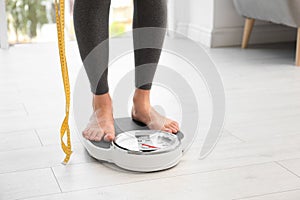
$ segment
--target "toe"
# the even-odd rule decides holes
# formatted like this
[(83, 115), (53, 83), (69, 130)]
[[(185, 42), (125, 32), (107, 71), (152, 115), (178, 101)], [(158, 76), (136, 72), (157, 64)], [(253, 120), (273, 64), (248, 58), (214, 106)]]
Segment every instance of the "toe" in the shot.
[(177, 129), (172, 127), (172, 129), (171, 127), (172, 133), (177, 133), (179, 131)]
[(115, 134), (113, 133), (108, 133), (104, 136), (104, 140), (108, 142), (114, 140), (115, 136)]
[(170, 132), (172, 133), (176, 132), (176, 128), (171, 125), (172, 124), (169, 124), (165, 125), (165, 128), (171, 130)]
[(172, 124), (170, 126), (172, 127), (173, 133), (177, 133), (179, 129), (176, 125)]
[(114, 140), (115, 138), (115, 134), (108, 134), (108, 136), (107, 136), (109, 140)]
[(89, 139), (90, 135), (91, 135), (92, 131), (89, 127), (88, 129), (86, 129), (83, 133), (84, 138)]
[(101, 138), (98, 134), (96, 137), (95, 135), (94, 141), (101, 141)]
[(89, 128), (86, 128), (82, 133), (84, 136), (88, 134)]
[(179, 125), (176, 121), (172, 121), (171, 124), (176, 127), (176, 129), (180, 130), (179, 129)]
[(101, 141), (102, 137), (103, 137), (103, 133), (101, 133), (103, 132), (99, 133), (95, 136), (94, 141)]
[(172, 129), (166, 127), (162, 130), (170, 133), (172, 133)]
[(88, 138), (90, 140), (96, 141), (100, 141), (102, 139), (103, 133), (102, 129), (98, 128), (93, 128), (91, 133)]
[(92, 131), (88, 138), (90, 140), (94, 140), (97, 135), (98, 131), (94, 129), (93, 131), (92, 129)]

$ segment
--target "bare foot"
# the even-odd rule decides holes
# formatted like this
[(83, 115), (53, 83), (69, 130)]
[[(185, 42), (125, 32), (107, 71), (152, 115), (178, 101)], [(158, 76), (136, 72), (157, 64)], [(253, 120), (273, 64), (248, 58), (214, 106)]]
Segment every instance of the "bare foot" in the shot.
[(86, 139), (96, 141), (100, 141), (103, 137), (105, 141), (111, 141), (114, 139), (115, 135), (114, 124), (112, 106), (112, 102), (110, 97), (108, 93), (107, 94), (99, 95), (94, 95), (93, 102), (94, 113), (91, 115), (90, 120), (82, 134)]
[(177, 122), (173, 120), (167, 118), (159, 114), (155, 109), (151, 107), (150, 100), (149, 95), (150, 97), (150, 92), (151, 91), (147, 90), (136, 89), (133, 101), (134, 104), (132, 110), (132, 118), (137, 121), (141, 122), (147, 125), (149, 129), (154, 130), (159, 130), (166, 131), (172, 133), (177, 133), (179, 130), (179, 126)]

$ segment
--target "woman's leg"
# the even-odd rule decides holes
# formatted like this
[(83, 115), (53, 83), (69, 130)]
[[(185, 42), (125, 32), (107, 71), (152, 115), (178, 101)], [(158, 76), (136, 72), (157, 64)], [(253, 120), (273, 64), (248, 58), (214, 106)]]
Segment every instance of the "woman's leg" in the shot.
[[(75, 32), (80, 54), (82, 61), (84, 61), (94, 48), (95, 48), (101, 43), (107, 40), (109, 36), (109, 14), (110, 4), (111, 0), (75, 0), (73, 13), (74, 25)], [(105, 47), (101, 48), (102, 51), (98, 58), (94, 58), (90, 57), (88, 58), (90, 62), (85, 64), (84, 66), (91, 84), (91, 89), (93, 93), (97, 95), (104, 94), (108, 92), (107, 74), (108, 62), (108, 43), (104, 43)], [(95, 77), (97, 71), (103, 71), (102, 77)], [(99, 65), (92, 65), (89, 63), (96, 63)]]
[[(73, 13), (74, 23), (74, 27), (77, 41), (81, 58), (84, 64), (85, 69), (90, 82), (91, 90), (93, 94), (93, 104), (94, 112), (91, 117), (86, 129), (82, 132), (85, 138), (98, 141), (105, 135), (104, 139), (111, 140), (114, 138), (114, 131), (112, 111), (112, 103), (108, 91), (107, 75), (108, 71), (108, 42), (102, 42), (107, 40), (109, 36), (109, 18), (110, 0), (75, 0)], [(92, 56), (88, 57), (94, 48), (97, 47), (97, 56)], [(101, 42), (103, 48), (98, 48)], [(86, 58), (90, 62), (85, 62)]]
[[(140, 121), (148, 125), (149, 129), (158, 129), (170, 132), (176, 133), (179, 129), (178, 123), (163, 116), (162, 116), (151, 107), (150, 100), (150, 91), (153, 79), (161, 53), (161, 49), (146, 48), (142, 49), (137, 49), (144, 38), (152, 38), (151, 44), (152, 43), (162, 47), (165, 35), (165, 29), (167, 25), (167, 0), (134, 0), (134, 10), (133, 29), (150, 27), (149, 31), (133, 31), (135, 54), (135, 83), (136, 89), (133, 101), (134, 105), (132, 111), (132, 115), (133, 119)], [(157, 30), (152, 28), (151, 27), (157, 27)], [(148, 34), (152, 34), (151, 36), (146, 35)]]
[[(141, 44), (145, 38), (150, 38), (152, 39), (151, 43), (155, 43), (156, 46), (163, 46), (164, 39), (166, 31), (165, 31), (167, 24), (167, 0), (134, 0), (134, 8), (133, 25), (133, 29), (138, 29), (135, 31), (133, 31), (133, 37), (135, 52), (134, 50), (135, 58), (135, 82), (136, 88), (147, 90), (151, 89), (152, 82), (159, 59), (160, 59), (161, 49), (148, 48), (138, 49)], [(154, 26), (158, 29), (153, 29)]]

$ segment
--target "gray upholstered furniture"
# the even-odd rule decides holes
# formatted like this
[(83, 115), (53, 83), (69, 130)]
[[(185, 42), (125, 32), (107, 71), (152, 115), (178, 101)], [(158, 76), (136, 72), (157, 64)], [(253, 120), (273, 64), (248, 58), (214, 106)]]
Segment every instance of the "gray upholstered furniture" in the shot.
[(296, 65), (300, 67), (300, 0), (233, 0), (238, 13), (246, 18), (244, 30), (243, 42), (242, 43), (242, 48), (246, 48), (248, 43), (249, 39), (255, 20), (256, 19), (273, 22), (274, 23), (281, 24), (297, 28), (298, 30), (297, 42), (296, 59)]

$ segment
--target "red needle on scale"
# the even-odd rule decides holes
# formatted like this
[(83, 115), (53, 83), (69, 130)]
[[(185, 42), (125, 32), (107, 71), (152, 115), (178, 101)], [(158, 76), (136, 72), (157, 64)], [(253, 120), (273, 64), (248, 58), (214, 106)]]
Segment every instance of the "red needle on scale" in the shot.
[(146, 146), (150, 148), (159, 148), (151, 145), (145, 144), (144, 144), (143, 142), (142, 146)]

